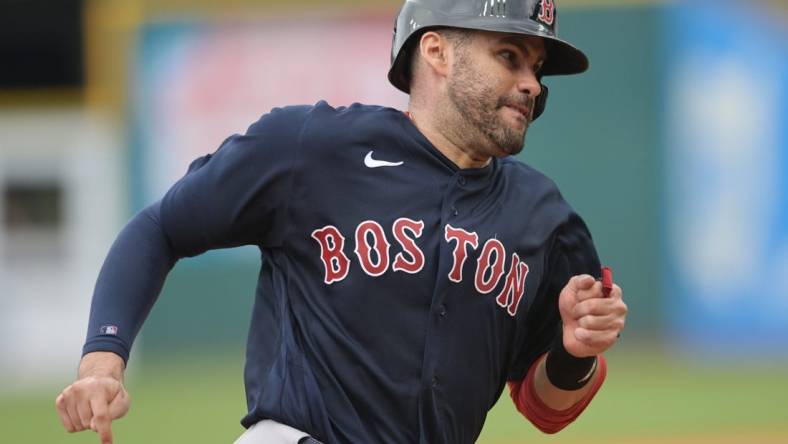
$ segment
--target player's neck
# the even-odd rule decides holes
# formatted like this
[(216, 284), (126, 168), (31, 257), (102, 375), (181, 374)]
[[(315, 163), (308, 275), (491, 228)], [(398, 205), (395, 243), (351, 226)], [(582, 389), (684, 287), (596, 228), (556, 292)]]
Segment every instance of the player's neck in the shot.
[(441, 153), (455, 164), (460, 169), (482, 168), (489, 164), (491, 160), (490, 156), (479, 157), (477, 153), (459, 144), (454, 142), (442, 132), (438, 130), (436, 125), (429, 118), (425, 118), (424, 115), (430, 115), (412, 107), (405, 113), (419, 130)]

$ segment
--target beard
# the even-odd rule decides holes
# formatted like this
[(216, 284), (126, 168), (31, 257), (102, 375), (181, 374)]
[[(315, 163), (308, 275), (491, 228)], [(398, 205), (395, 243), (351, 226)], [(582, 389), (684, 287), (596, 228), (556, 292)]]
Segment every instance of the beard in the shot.
[(526, 133), (530, 123), (530, 116), (525, 119), (522, 129), (514, 128), (501, 117), (499, 110), (508, 105), (526, 106), (532, 113), (534, 100), (525, 94), (510, 94), (499, 97), (492, 86), (494, 82), (484, 76), (481, 72), (474, 69), (474, 64), (463, 55), (459, 55), (453, 67), (454, 75), (447, 85), (448, 97), (461, 117), (461, 121), (458, 130), (458, 135), (471, 142), (486, 145), (491, 144), (508, 155), (515, 155), (522, 151)]

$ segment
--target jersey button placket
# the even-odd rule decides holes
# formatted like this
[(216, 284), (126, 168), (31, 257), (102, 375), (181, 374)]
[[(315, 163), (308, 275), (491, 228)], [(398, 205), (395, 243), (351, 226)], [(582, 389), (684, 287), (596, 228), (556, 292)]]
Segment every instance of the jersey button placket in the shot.
[[(448, 332), (445, 331), (445, 324), (447, 320), (448, 310), (444, 301), (447, 296), (448, 277), (452, 261), (453, 244), (449, 242), (441, 242), (440, 261), (443, 266), (436, 285), (431, 311), (433, 314), (430, 320), (431, 326), (429, 330), (425, 351), (425, 361), (422, 369), (423, 373), (422, 386), (424, 390), (438, 391), (439, 387), (439, 380), (436, 375), (440, 365), (439, 357), (443, 355), (443, 350)], [(460, 213), (458, 206), (458, 200), (467, 192), (461, 188), (468, 182), (466, 178), (457, 175), (450, 180), (441, 204), (441, 225), (459, 226), (456, 220)]]
[[(461, 175), (457, 175), (456, 184), (458, 188), (464, 188), (467, 184), (467, 178)], [(450, 216), (455, 218), (460, 215), (456, 203), (450, 207)], [(465, 192), (460, 191), (459, 194), (463, 194)]]

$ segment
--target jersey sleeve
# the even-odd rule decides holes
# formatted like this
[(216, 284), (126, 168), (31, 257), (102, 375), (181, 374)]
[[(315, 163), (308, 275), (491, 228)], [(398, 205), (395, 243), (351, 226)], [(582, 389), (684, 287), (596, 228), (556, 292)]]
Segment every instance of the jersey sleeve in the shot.
[(560, 330), (561, 322), (558, 306), (558, 298), (561, 291), (574, 275), (587, 274), (599, 278), (601, 274), (601, 265), (590, 234), (585, 224), (579, 216), (572, 212), (566, 222), (556, 230), (550, 250), (547, 257), (544, 278), (526, 318), (526, 331), (523, 345), (510, 370), (508, 377), (509, 381), (520, 381), (538, 358), (549, 350), (553, 340)]
[(193, 162), (187, 174), (172, 187), (162, 200), (161, 209), (162, 227), (173, 246), (188, 256), (194, 256), (210, 249), (225, 248), (251, 244), (267, 247), (278, 247), (283, 240), (287, 229), (287, 218), (294, 162), (297, 154), (306, 111), (302, 106), (283, 109), (276, 109), (251, 126), (245, 135), (235, 135), (227, 139), (216, 152)]
[(160, 201), (138, 213), (122, 230), (113, 244), (101, 269), (95, 288), (91, 305), (87, 337), (83, 350), (83, 354), (96, 351), (107, 351), (116, 353), (127, 362), (133, 341), (162, 288), (166, 277), (178, 258), (178, 252), (170, 245), (160, 224)]
[(250, 244), (266, 247), (280, 245), (286, 233), (288, 203), (292, 177), (292, 170), (306, 113), (304, 109), (291, 108), (272, 111), (250, 127), (246, 134), (229, 137), (215, 153), (196, 159), (189, 167), (187, 174), (168, 191), (162, 200), (142, 211), (130, 221), (117, 237), (103, 265), (93, 294), (86, 342), (83, 348), (83, 354), (95, 351), (111, 351), (127, 360), (134, 340), (162, 288), (167, 275), (178, 259), (197, 255), (210, 249), (224, 248)]

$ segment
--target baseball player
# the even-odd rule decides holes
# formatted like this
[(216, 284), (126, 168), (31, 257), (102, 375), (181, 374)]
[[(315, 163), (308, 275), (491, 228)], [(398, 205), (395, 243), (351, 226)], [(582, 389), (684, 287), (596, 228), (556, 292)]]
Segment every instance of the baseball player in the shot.
[(237, 443), (471, 443), (478, 438), (487, 414), (507, 385), (516, 408), (539, 429), (553, 434), (574, 420), (586, 407), (605, 379), (606, 365), (602, 353), (614, 344), (624, 324), (627, 309), (618, 286), (598, 281), (603, 273), (588, 229), (546, 176), (509, 156), (521, 151), (527, 128), (544, 110), (547, 93), (542, 76), (584, 72), (589, 64), (584, 53), (556, 37), (558, 13), (552, 0), (407, 0), (397, 17), (389, 81), (410, 96), (408, 112), (359, 104), (336, 108), (324, 102), (275, 109), (250, 126), (246, 134), (229, 137), (216, 152), (197, 159), (165, 196), (132, 219), (113, 244), (97, 281), (78, 379), (58, 396), (55, 406), (68, 432), (93, 429), (104, 444), (112, 442), (111, 421), (124, 415), (130, 406), (122, 377), (131, 346), (176, 260), (219, 248), (256, 244), (263, 258), (247, 345), (245, 379), (248, 413), (241, 422), (247, 429)]

